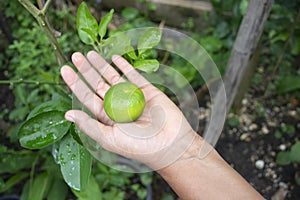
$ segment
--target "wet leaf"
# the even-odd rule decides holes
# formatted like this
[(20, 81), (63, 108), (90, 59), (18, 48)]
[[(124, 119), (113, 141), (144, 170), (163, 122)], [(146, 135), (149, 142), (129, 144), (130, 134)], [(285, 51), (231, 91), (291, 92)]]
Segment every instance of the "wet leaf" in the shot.
[(31, 118), (24, 123), (20, 128), (18, 132), (18, 136), (20, 139), (21, 146), (31, 149), (39, 149), (47, 146), (59, 140), (66, 134), (70, 127), (71, 123), (64, 119), (64, 112), (58, 111), (48, 111), (50, 112), (45, 112), (37, 115)]
[(60, 143), (59, 152), (59, 157), (61, 169), (65, 182), (72, 188), (75, 190), (83, 190), (86, 188), (91, 171), (91, 166), (92, 158), (89, 152), (84, 147), (79, 144), (73, 139), (71, 135), (68, 135), (62, 139)]
[(61, 101), (55, 100), (51, 100), (49, 101), (48, 101), (38, 105), (38, 106), (33, 109), (27, 117), (27, 119), (29, 119), (41, 113), (52, 111), (62, 111), (64, 112), (72, 108), (70, 102)]

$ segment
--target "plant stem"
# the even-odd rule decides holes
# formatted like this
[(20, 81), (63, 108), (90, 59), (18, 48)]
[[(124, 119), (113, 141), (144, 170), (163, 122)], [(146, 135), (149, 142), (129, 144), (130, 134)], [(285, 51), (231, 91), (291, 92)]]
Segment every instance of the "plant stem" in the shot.
[(8, 84), (12, 85), (17, 84), (33, 84), (37, 85), (44, 84), (59, 85), (65, 85), (65, 83), (61, 82), (48, 81), (44, 81), (28, 80), (20, 79), (18, 80), (0, 80), (0, 85), (3, 84)]
[(45, 15), (48, 9), (51, 4), (52, 0), (47, 0), (42, 10), (42, 11)]
[(34, 18), (36, 19), (40, 26), (43, 30), (47, 36), (51, 44), (53, 49), (56, 56), (58, 65), (60, 66), (67, 62), (67, 60), (64, 54), (60, 45), (56, 39), (54, 35), (51, 27), (49, 23), (46, 19), (46, 12), (50, 5), (51, 1), (52, 0), (48, 0), (45, 4), (42, 10), (39, 9), (30, 2), (30, 0), (19, 0), (20, 4), (21, 4), (25, 7), (27, 11), (31, 13)]

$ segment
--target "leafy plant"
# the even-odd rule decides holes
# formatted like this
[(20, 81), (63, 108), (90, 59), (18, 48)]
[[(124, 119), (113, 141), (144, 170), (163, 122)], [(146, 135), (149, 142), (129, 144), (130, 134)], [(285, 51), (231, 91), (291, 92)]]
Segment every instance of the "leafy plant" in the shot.
[[(276, 163), (280, 165), (288, 165), (292, 163), (300, 163), (300, 141), (296, 141), (298, 142), (294, 143), (289, 151), (283, 151), (279, 152), (276, 156)], [(295, 175), (295, 179), (296, 183), (300, 186), (299, 177), (299, 173), (296, 173)]]
[[(153, 72), (157, 70), (159, 66), (159, 62), (155, 59), (148, 59), (151, 55), (151, 49), (155, 46), (160, 42), (161, 35), (161, 31), (157, 28), (151, 28), (146, 31), (139, 39), (136, 52), (131, 44), (131, 38), (124, 33), (120, 32), (114, 34), (106, 38), (105, 37), (107, 33), (107, 27), (112, 19), (113, 14), (114, 10), (112, 10), (104, 16), (98, 24), (97, 20), (93, 17), (88, 8), (86, 3), (82, 2), (78, 8), (77, 21), (77, 27), (79, 36), (82, 42), (86, 44), (91, 45), (103, 56), (110, 59), (113, 54), (124, 55), (132, 63), (134, 67), (142, 71), (149, 73)], [(132, 18), (136, 13), (132, 13), (126, 17)], [(124, 10), (123, 13), (127, 13)]]
[[(59, 67), (54, 67), (56, 60), (49, 47), (49, 40), (59, 49), (63, 48), (72, 51), (71, 45), (66, 45), (68, 39), (73, 38), (72, 46), (80, 41), (74, 35), (67, 33), (61, 37), (61, 47), (50, 35), (40, 33), (40, 26), (45, 26), (44, 31), (46, 32), (50, 25), (43, 22), (50, 1), (46, 2), (43, 9), (39, 10), (28, 0), (20, 2), (33, 15), (40, 25), (33, 23), (33, 33), (26, 35), (24, 31), (31, 25), (32, 18), (27, 18), (19, 35), (26, 40), (15, 41), (9, 48), (7, 54), (13, 57), (16, 52), (25, 56), (23, 60), (14, 59), (11, 63), (10, 70), (15, 73), (9, 77), (13, 79), (2, 83), (9, 83), (13, 86), (18, 106), (10, 115), (10, 119), (17, 119), (24, 122), (15, 130), (21, 146), (30, 150), (16, 151), (1, 145), (1, 167), (0, 174), (5, 174), (0, 180), (0, 192), (5, 192), (11, 189), (15, 185), (23, 181), (24, 185), (22, 193), (22, 199), (55, 199), (66, 198), (70, 188), (75, 196), (81, 199), (94, 199), (96, 194), (105, 199), (124, 199), (125, 193), (118, 192), (120, 188), (125, 190), (125, 184), (129, 184), (131, 175), (126, 176), (120, 172), (108, 173), (113, 179), (108, 179), (106, 175), (102, 181), (110, 184), (113, 182), (118, 183), (124, 177), (123, 186), (114, 187), (108, 191), (102, 189), (106, 187), (99, 188), (101, 173), (105, 173), (99, 169), (90, 174), (93, 160), (89, 152), (83, 145), (78, 134), (77, 127), (64, 119), (64, 113), (71, 108), (72, 97), (68, 95), (60, 80)], [(134, 50), (130, 43), (130, 38), (124, 34), (120, 37), (107, 35), (107, 28), (113, 16), (113, 9), (98, 22), (90, 13), (86, 4), (82, 3), (78, 9), (77, 20), (77, 29), (80, 40), (86, 44), (91, 45), (102, 55), (108, 57), (114, 54), (124, 54), (140, 70), (150, 73), (158, 68), (159, 64), (156, 59), (151, 59), (151, 48), (159, 43), (161, 34), (158, 28), (149, 29), (139, 38), (138, 50)], [(138, 190), (135, 191), (139, 197), (146, 195), (142, 180)], [(29, 54), (24, 53), (28, 42), (33, 45)], [(46, 54), (53, 55), (50, 59), (39, 60)], [(30, 80), (35, 74), (42, 75), (34, 80)], [(15, 6), (17, 4), (6, 1), (7, 5)], [(14, 16), (8, 8), (7, 15)], [(41, 40), (25, 41), (35, 38), (41, 38)], [(16, 68), (15, 64), (19, 64), (21, 68)], [(14, 138), (16, 134), (12, 134), (10, 138)], [(57, 14), (61, 17), (66, 15)], [(29, 177), (28, 182), (24, 180)]]

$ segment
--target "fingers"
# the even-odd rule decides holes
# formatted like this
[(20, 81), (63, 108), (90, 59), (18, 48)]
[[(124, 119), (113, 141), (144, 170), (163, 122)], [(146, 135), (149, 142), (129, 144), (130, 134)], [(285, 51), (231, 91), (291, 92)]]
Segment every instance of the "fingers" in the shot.
[(124, 82), (125, 81), (116, 70), (101, 57), (98, 53), (94, 51), (90, 51), (87, 55), (88, 60), (91, 62), (91, 63), (100, 73), (106, 80), (109, 84), (113, 85), (120, 82)]
[(133, 68), (131, 64), (127, 62), (127, 60), (120, 56), (116, 55), (115, 54), (112, 58), (112, 60), (116, 65), (123, 73), (128, 79), (130, 81), (135, 84), (139, 87), (141, 88), (146, 86), (150, 84), (144, 77)]
[(73, 70), (71, 67), (67, 66), (63, 66), (61, 69), (61, 74), (64, 80), (69, 87), (75, 95), (84, 106), (94, 115), (100, 120), (104, 122), (109, 122), (108, 118), (103, 108), (103, 102), (94, 92), (89, 89), (87, 85), (83, 82)]
[(77, 110), (71, 110), (67, 112), (66, 111), (65, 118), (69, 121), (74, 122), (79, 128), (82, 131), (90, 137), (97, 142), (104, 148), (108, 150), (112, 150), (113, 142), (116, 141), (112, 139), (112, 128), (111, 126), (107, 126), (92, 118), (85, 113), (85, 112)]
[(100, 97), (104, 98), (104, 96), (106, 92), (109, 88), (109, 85), (105, 83), (98, 71), (93, 68), (88, 61), (81, 53), (77, 52), (72, 55), (72, 61), (78, 70), (79, 71), (90, 86)]

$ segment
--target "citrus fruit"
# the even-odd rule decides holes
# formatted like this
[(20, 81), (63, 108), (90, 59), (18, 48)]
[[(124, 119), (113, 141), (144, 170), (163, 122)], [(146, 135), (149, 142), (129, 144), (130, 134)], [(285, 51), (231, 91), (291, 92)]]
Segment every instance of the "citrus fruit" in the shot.
[(143, 112), (145, 105), (145, 99), (143, 93), (135, 84), (128, 82), (123, 82), (115, 85), (110, 88), (106, 93), (104, 97), (104, 109), (109, 118), (114, 121), (119, 123), (123, 123), (135, 121)]

